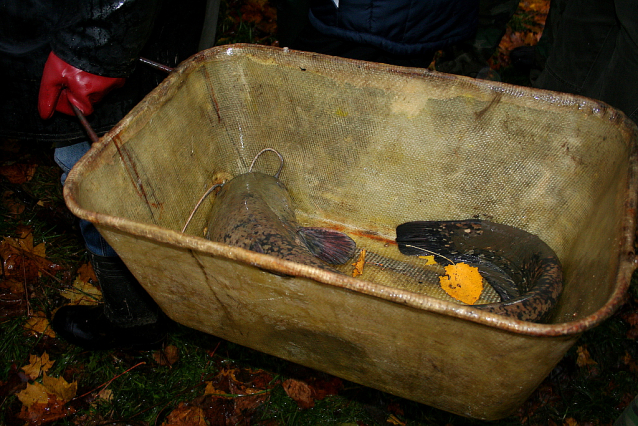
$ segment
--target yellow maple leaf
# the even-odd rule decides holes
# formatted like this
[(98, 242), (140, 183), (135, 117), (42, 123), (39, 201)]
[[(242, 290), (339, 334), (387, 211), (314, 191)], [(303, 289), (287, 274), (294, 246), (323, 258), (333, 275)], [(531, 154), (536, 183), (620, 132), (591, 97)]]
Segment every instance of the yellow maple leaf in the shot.
[(51, 361), (48, 354), (45, 351), (41, 357), (34, 355), (30, 355), (30, 363), (22, 368), (22, 369), (29, 378), (30, 380), (34, 380), (39, 377), (41, 373), (46, 373), (53, 365), (55, 361)]
[(463, 263), (457, 263), (445, 267), (446, 275), (439, 277), (441, 287), (450, 296), (464, 303), (472, 305), (478, 300), (483, 290), (483, 280), (477, 268)]
[(35, 334), (43, 334), (53, 338), (57, 337), (56, 336), (43, 312), (37, 312), (32, 317), (28, 319), (24, 325), (24, 329), (31, 332)]
[(40, 403), (45, 404), (49, 401), (49, 396), (45, 387), (40, 383), (28, 383), (26, 388), (16, 394), (16, 395), (23, 405), (29, 407), (35, 403)]
[(99, 303), (101, 299), (101, 291), (89, 282), (82, 280), (79, 275), (74, 281), (72, 288), (60, 290), (60, 295), (69, 300), (71, 305), (95, 305)]
[(426, 260), (425, 266), (426, 265), (435, 265), (439, 264), (434, 260), (435, 255), (424, 255), (422, 256), (418, 256), (419, 259), (423, 259)]
[(48, 392), (54, 395), (60, 399), (66, 402), (70, 401), (76, 395), (78, 383), (75, 381), (69, 383), (62, 377), (56, 378), (48, 376), (45, 374), (43, 374), (42, 383)]
[(45, 406), (52, 402), (58, 401), (64, 403), (70, 401), (76, 395), (77, 389), (77, 382), (68, 383), (63, 377), (57, 378), (50, 377), (44, 374), (42, 379), (42, 383), (28, 383), (26, 388), (16, 394), (16, 395), (23, 405), (28, 408), (36, 404), (41, 404)]
[(362, 249), (356, 262), (351, 265), (355, 267), (354, 268), (352, 273), (352, 277), (356, 277), (362, 274), (365, 263), (366, 249)]

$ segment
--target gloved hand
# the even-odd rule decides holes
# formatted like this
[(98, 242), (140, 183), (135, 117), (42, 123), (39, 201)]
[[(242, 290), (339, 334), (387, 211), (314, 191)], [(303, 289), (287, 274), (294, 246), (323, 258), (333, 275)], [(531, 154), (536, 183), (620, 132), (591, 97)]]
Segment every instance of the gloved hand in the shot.
[(44, 67), (39, 94), (38, 108), (41, 118), (46, 119), (51, 118), (55, 111), (74, 116), (70, 103), (74, 104), (85, 116), (93, 113), (93, 104), (99, 102), (110, 90), (121, 87), (126, 79), (100, 76), (83, 71), (67, 63), (51, 52)]

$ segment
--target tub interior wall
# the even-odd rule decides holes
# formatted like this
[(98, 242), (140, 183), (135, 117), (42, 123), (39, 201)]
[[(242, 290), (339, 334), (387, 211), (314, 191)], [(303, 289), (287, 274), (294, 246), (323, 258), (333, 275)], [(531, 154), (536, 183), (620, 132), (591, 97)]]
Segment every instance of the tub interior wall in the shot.
[[(276, 149), (286, 158), (281, 178), (291, 192), (299, 220), (305, 224), (327, 224), (344, 229), (368, 232), (393, 239), (395, 226), (406, 221), (480, 218), (519, 227), (538, 235), (556, 251), (564, 266), (566, 287), (553, 322), (577, 320), (603, 306), (614, 287), (628, 176), (630, 147), (623, 132), (603, 115), (586, 113), (576, 107), (534, 98), (527, 93), (437, 74), (422, 76), (370, 67), (354, 62), (327, 62), (308, 56), (288, 62), (285, 56), (275, 61), (265, 57), (231, 55), (192, 65), (170, 86), (163, 85), (145, 99), (123, 123), (106, 137), (114, 142), (106, 146), (99, 161), (82, 181), (80, 204), (83, 208), (179, 231), (199, 198), (213, 182), (246, 172), (256, 152), (267, 147)], [(200, 237), (213, 197), (204, 203), (186, 232)], [(267, 154), (255, 165), (257, 170), (272, 173), (278, 166), (276, 156)]]

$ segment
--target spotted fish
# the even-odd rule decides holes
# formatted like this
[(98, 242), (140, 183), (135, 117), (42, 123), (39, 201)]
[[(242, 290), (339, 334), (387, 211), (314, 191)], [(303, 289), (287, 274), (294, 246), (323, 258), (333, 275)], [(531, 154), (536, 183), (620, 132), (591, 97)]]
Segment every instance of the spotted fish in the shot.
[(286, 188), (279, 179), (279, 174), (283, 165), (283, 159), (280, 155), (281, 167), (275, 176), (252, 171), (255, 162), (262, 153), (271, 149), (265, 149), (255, 157), (248, 173), (239, 175), (222, 185), (216, 196), (208, 221), (207, 239), (292, 261), (337, 272), (328, 264), (344, 264), (355, 254), (356, 243), (344, 233), (326, 228), (308, 227), (301, 227), (296, 219), (291, 198)]
[(501, 297), (501, 302), (473, 306), (479, 309), (531, 322), (544, 322), (549, 319), (562, 291), (563, 285), (562, 266), (555, 252), (537, 236), (515, 227), (482, 220), (460, 220), (458, 221), (424, 221), (408, 222), (398, 226), (396, 232), (400, 252), (406, 255), (419, 255), (435, 253), (458, 262), (464, 262), (478, 267), (482, 275)]

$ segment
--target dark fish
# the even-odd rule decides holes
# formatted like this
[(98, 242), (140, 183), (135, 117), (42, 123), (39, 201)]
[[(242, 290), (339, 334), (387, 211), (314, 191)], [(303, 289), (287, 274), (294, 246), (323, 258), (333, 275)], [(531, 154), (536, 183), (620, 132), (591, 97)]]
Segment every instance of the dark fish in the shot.
[(526, 321), (538, 322), (547, 320), (563, 288), (561, 263), (554, 251), (538, 237), (515, 227), (481, 220), (463, 220), (461, 221), (422, 221), (410, 222), (399, 225), (396, 231), (399, 250), (406, 255), (423, 255), (425, 251), (436, 253), (455, 262), (464, 262), (478, 267), (480, 272), (486, 280), (501, 296), (502, 302), (478, 305), (472, 305), (476, 308)]
[(296, 220), (291, 199), (286, 188), (278, 179), (279, 172), (274, 176), (252, 171), (252, 164), (249, 172), (238, 176), (223, 184), (213, 203), (212, 210), (209, 217), (207, 239), (292, 261), (337, 272), (327, 264), (343, 264), (353, 256), (356, 248), (356, 243), (344, 233), (326, 228), (300, 227)]

